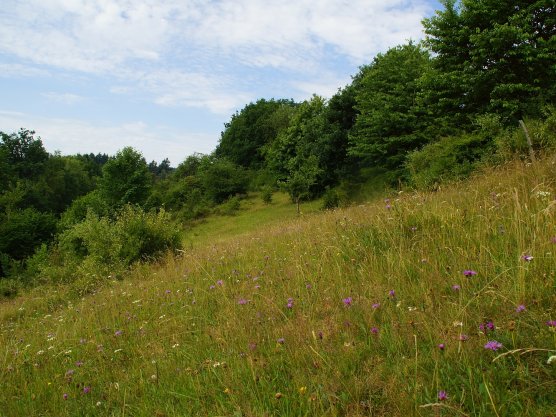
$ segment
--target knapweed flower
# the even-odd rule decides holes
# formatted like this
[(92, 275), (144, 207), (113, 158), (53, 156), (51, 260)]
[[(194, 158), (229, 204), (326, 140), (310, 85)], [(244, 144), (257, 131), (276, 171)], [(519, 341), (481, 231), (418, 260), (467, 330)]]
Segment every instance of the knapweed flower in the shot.
[(389, 289), (389, 294), (391, 297), (395, 297), (395, 290), (391, 289), (390, 291)]
[(91, 391), (91, 387), (89, 386), (85, 386), (83, 389), (83, 393), (86, 394), (90, 392)]
[(556, 320), (550, 320), (546, 322), (546, 325), (550, 327), (556, 327)]
[(463, 273), (463, 275), (468, 277), (472, 276), (477, 275), (477, 272), (473, 270), (464, 270)]
[(445, 345), (444, 343), (440, 343), (438, 346), (439, 350), (443, 350), (445, 349)]
[(285, 339), (283, 338), (278, 338), (277, 341), (278, 344), (283, 344), (285, 343)]
[(78, 361), (74, 364), (78, 367), (79, 367), (83, 366), (83, 362), (82, 361)]
[(378, 309), (380, 307), (380, 303), (375, 303), (370, 306), (374, 309)]
[(292, 309), (293, 308), (294, 300), (293, 298), (288, 298), (287, 303), (287, 307), (288, 309)]
[(69, 396), (67, 395), (69, 394), (65, 393), (63, 395), (63, 399), (66, 400), (67, 400)]
[(379, 329), (377, 327), (373, 327), (370, 329), (371, 333), (376, 334), (380, 333), (379, 332)]
[(240, 305), (244, 305), (248, 303), (248, 300), (242, 298), (238, 300), (238, 304)]
[(459, 291), (461, 290), (461, 286), (457, 284), (453, 284), (455, 285), (451, 285), (453, 286), (451, 287), (453, 291)]
[(123, 332), (122, 330), (119, 330), (115, 331), (114, 335), (116, 336), (120, 336), (124, 333)]
[(438, 392), (438, 399), (439, 401), (443, 401), (447, 400), (448, 397), (446, 391), (442, 390)]
[(215, 285), (210, 285), (209, 289), (212, 290), (216, 288)]
[(529, 254), (525, 254), (521, 256), (521, 259), (527, 262), (529, 262), (533, 260), (535, 258)]
[(352, 297), (346, 297), (348, 298), (344, 298), (343, 301), (344, 305), (348, 307), (352, 305)]
[(522, 305), (518, 305), (515, 310), (518, 313), (520, 313), (526, 310), (526, 309), (525, 305), (521, 304)]
[(312, 287), (313, 286), (309, 283), (306, 284), (306, 289), (311, 289)]
[(223, 280), (219, 280), (215, 283), (219, 286), (223, 286)]
[(458, 338), (459, 341), (466, 341), (470, 338), (468, 336), (464, 334), (460, 334)]
[(493, 331), (495, 330), (495, 326), (493, 322), (492, 321), (488, 321), (490, 322), (480, 324), (479, 328), (483, 333), (487, 333), (489, 331)]
[(488, 342), (484, 345), (484, 348), (487, 349), (494, 351), (496, 351), (504, 346), (502, 344), (498, 342), (493, 340)]

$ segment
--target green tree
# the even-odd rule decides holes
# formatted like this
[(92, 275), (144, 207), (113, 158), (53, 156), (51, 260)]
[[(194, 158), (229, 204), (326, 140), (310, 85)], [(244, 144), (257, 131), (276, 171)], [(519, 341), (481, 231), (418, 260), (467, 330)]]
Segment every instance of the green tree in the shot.
[(264, 153), (266, 148), (288, 124), (295, 105), (292, 100), (270, 100), (260, 99), (255, 103), (251, 103), (244, 107), (241, 111), (234, 114), (229, 122), (225, 124), (225, 129), (222, 133), (219, 143), (215, 151), (215, 155), (220, 158), (226, 158), (236, 164), (246, 168), (261, 168), (264, 161)]
[(359, 113), (350, 135), (350, 154), (360, 158), (370, 164), (396, 170), (401, 169), (407, 153), (421, 146), (427, 139), (424, 133), (426, 118), (417, 103), (421, 77), (425, 74), (429, 67), (429, 55), (424, 49), (417, 45), (410, 43), (389, 50), (384, 54), (379, 54), (368, 67), (362, 68), (362, 75), (356, 93), (356, 107)]
[(109, 160), (102, 168), (102, 176), (99, 180), (99, 189), (103, 197), (112, 208), (119, 207), (129, 203), (141, 205), (145, 203), (149, 195), (152, 181), (146, 161), (140, 153), (130, 147), (126, 147), (118, 152), (114, 158)]
[(197, 176), (205, 195), (218, 205), (227, 199), (237, 194), (243, 194), (247, 192), (249, 181), (249, 177), (244, 169), (230, 161), (212, 156), (207, 156), (202, 159)]
[(436, 56), (433, 62), (433, 71), (426, 80), (422, 101), (445, 126), (468, 124), (476, 114), (498, 113), (506, 123), (515, 124), (519, 118), (529, 115), (539, 116), (543, 104), (553, 103), (556, 96), (555, 78), (556, 54), (556, 6), (553, 0), (520, 1), (500, 0), (462, 0), (459, 4), (454, 0), (444, 0), (445, 9), (423, 22), (427, 36), (426, 43)]

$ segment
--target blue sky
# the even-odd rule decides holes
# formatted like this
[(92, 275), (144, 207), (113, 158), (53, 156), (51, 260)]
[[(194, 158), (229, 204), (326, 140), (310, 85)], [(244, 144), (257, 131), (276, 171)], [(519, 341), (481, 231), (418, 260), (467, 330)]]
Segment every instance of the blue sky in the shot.
[(63, 154), (98, 152), (112, 154), (125, 146), (132, 146), (143, 154), (148, 161), (168, 157), (174, 167), (193, 152), (208, 153), (215, 149), (224, 125), (235, 111), (260, 98), (292, 98), (300, 102), (315, 93), (328, 98), (349, 82), (360, 66), (369, 63), (376, 54), (410, 39), (417, 40), (423, 38), (421, 20), (441, 7), (437, 1), (423, 0), (120, 0), (3, 0), (0, 17), (0, 130), (9, 133), (23, 127), (37, 131), (49, 153), (58, 150)]

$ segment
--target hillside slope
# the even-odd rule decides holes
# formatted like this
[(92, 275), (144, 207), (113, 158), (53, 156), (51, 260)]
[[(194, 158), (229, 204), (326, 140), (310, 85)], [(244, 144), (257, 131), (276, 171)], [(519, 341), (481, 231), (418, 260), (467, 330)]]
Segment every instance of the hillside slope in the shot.
[[(406, 192), (352, 208), (297, 218), (188, 250), (179, 257), (169, 256), (157, 264), (137, 267), (125, 281), (115, 281), (89, 297), (67, 299), (63, 288), (39, 289), (0, 306), (1, 381), (0, 416), (185, 416), (544, 416), (556, 414), (556, 361), (547, 363), (556, 352), (556, 166), (553, 156), (534, 166), (516, 161), (434, 193)], [(208, 230), (202, 239), (209, 243)]]

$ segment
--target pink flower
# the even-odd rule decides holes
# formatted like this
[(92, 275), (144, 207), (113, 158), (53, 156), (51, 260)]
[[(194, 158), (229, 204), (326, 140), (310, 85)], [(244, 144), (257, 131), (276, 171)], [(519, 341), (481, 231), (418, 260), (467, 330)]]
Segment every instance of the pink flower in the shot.
[(438, 392), (438, 399), (439, 401), (443, 401), (447, 400), (448, 397), (446, 391), (442, 390)]
[(348, 297), (344, 299), (343, 298), (343, 302), (346, 307), (348, 307), (352, 305), (352, 297)]
[(440, 343), (438, 346), (438, 347), (440, 350), (444, 350), (445, 349), (445, 345), (444, 343)]
[(468, 277), (471, 276), (477, 275), (477, 272), (473, 270), (464, 270), (463, 273), (463, 275)]
[(533, 256), (532, 256), (529, 254), (525, 254), (523, 255), (522, 255), (521, 259), (527, 262), (529, 262), (533, 260)]
[(520, 305), (518, 305), (515, 310), (518, 313), (522, 312), (526, 310), (526, 307), (522, 304)]
[(496, 351), (504, 346), (502, 344), (498, 342), (493, 340), (488, 342), (484, 345), (484, 348), (487, 349), (494, 351)]

